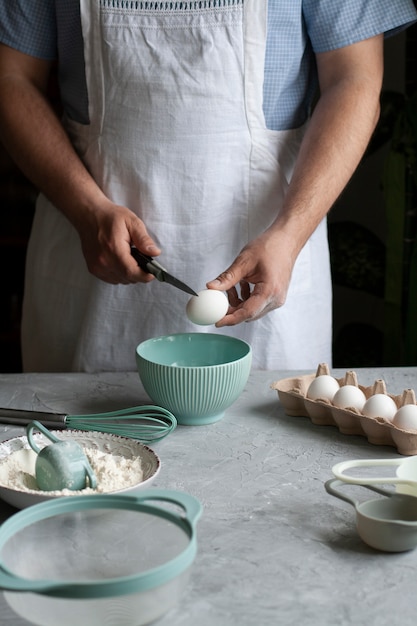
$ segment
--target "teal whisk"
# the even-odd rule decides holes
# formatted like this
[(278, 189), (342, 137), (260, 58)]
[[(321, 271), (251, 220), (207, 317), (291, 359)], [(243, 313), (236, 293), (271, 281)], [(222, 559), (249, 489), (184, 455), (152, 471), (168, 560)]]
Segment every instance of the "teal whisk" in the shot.
[(174, 415), (164, 408), (152, 405), (144, 405), (109, 412), (83, 415), (74, 415), (7, 408), (0, 408), (0, 422), (17, 425), (27, 425), (35, 419), (48, 428), (58, 428), (73, 429), (85, 431), (95, 431), (112, 434), (137, 440), (143, 443), (151, 443), (161, 440), (174, 430), (178, 424)]

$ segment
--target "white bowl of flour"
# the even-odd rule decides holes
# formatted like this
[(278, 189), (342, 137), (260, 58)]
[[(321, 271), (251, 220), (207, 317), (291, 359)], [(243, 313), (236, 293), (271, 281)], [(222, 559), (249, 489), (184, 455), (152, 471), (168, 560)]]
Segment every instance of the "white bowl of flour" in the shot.
[[(136, 440), (105, 433), (65, 430), (61, 431), (52, 431), (59, 439), (75, 441), (81, 445), (97, 477), (97, 489), (87, 488), (81, 491), (64, 490), (60, 491), (41, 491), (37, 486), (35, 476), (36, 453), (30, 448), (26, 436), (17, 437), (0, 443), (0, 498), (19, 509), (53, 498), (78, 495), (90, 495), (96, 493), (130, 493), (149, 486), (159, 473), (161, 464), (159, 458), (153, 450)], [(37, 445), (41, 448), (50, 442), (38, 432), (34, 437)]]

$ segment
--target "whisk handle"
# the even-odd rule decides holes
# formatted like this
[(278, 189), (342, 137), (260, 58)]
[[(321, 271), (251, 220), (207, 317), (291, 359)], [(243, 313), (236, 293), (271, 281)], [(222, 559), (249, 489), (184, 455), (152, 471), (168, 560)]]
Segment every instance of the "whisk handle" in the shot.
[(0, 423), (15, 425), (20, 425), (24, 426), (35, 420), (39, 421), (44, 426), (52, 428), (65, 428), (68, 415), (56, 413), (6, 408), (0, 408)]

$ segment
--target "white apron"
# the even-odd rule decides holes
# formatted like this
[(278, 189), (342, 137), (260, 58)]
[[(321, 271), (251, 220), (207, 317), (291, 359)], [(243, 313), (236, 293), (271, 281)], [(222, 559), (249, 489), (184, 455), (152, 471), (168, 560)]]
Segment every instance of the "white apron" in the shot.
[[(288, 185), (304, 130), (272, 131), (266, 129), (262, 107), (267, 15), (267, 0), (211, 0), (182, 2), (114, 0), (80, 0), (89, 101), (90, 123), (87, 127), (66, 119), (66, 127), (80, 156), (106, 194), (115, 202), (126, 206), (139, 215), (163, 251), (160, 261), (175, 275), (198, 291), (229, 266), (243, 246), (273, 222)], [(298, 256), (285, 306), (257, 321), (223, 329), (195, 326), (184, 315), (188, 295), (167, 284), (108, 285), (88, 274), (77, 233), (68, 222), (42, 195), (38, 202), (28, 253), (22, 336), (25, 371), (94, 371), (135, 369), (135, 346), (147, 338), (178, 332), (219, 332), (240, 337), (252, 345), (255, 369), (312, 369), (320, 362), (331, 362), (331, 285), (325, 220)]]

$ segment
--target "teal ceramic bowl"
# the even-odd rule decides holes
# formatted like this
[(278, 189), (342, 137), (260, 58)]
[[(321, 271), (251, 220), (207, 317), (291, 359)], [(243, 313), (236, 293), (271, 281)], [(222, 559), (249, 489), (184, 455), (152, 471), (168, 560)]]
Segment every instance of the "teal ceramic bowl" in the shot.
[(242, 340), (221, 334), (203, 333), (184, 333), (159, 337), (142, 342), (136, 349), (136, 358), (138, 373), (145, 390), (154, 402), (172, 412), (175, 416), (179, 424), (198, 425), (213, 423), (221, 419), (226, 411), (239, 396), (246, 385), (250, 371), (252, 359), (251, 347)]

